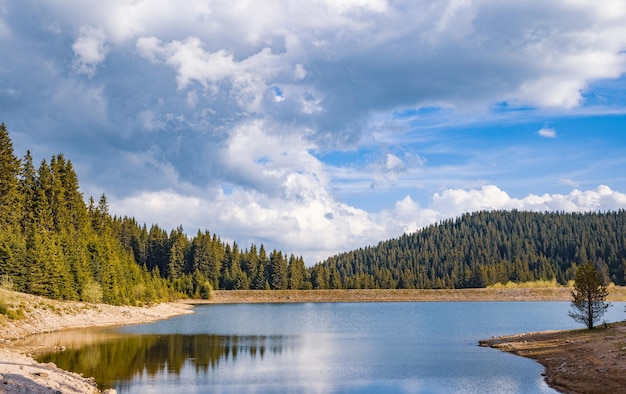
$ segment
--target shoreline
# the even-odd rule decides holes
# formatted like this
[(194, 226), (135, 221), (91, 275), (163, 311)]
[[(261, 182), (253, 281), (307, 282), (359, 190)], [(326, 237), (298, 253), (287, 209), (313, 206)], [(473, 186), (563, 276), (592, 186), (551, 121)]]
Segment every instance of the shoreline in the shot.
[[(270, 291), (246, 290), (212, 291), (210, 300), (184, 300), (147, 307), (117, 306), (52, 300), (27, 294), (12, 292), (0, 289), (0, 301), (24, 311), (24, 319), (11, 320), (0, 314), (0, 391), (7, 393), (99, 393), (93, 379), (59, 369), (53, 363), (42, 364), (31, 358), (33, 354), (52, 349), (44, 346), (29, 346), (15, 343), (34, 335), (81, 328), (114, 326), (147, 323), (193, 312), (194, 305), (208, 304), (259, 303), (359, 302), (453, 302), (570, 301), (570, 288), (491, 288), (485, 289), (431, 290), (316, 290), (306, 291), (278, 290)], [(507, 337), (500, 337), (480, 342), (480, 346), (488, 346), (537, 360), (546, 367), (548, 385), (564, 392), (573, 392), (561, 387), (558, 372), (550, 370), (535, 353), (529, 352), (528, 344), (543, 342), (545, 333), (533, 333)], [(624, 356), (620, 361), (621, 375), (626, 371), (626, 325), (610, 324), (610, 329), (615, 329), (615, 333), (607, 336), (624, 344), (619, 354)], [(610, 288), (609, 301), (626, 301), (626, 287)], [(553, 332), (548, 335), (565, 335), (570, 332)], [(589, 346), (588, 354), (594, 354), (594, 346)], [(542, 348), (548, 354), (556, 349)], [(611, 342), (603, 338), (602, 343)]]
[[(74, 372), (62, 370), (52, 363), (39, 363), (31, 355), (54, 348), (44, 346), (21, 346), (14, 343), (35, 335), (83, 328), (102, 327), (147, 323), (187, 313), (192, 313), (193, 306), (176, 302), (164, 303), (149, 307), (116, 306), (92, 303), (59, 301), (0, 289), (0, 299), (6, 304), (16, 306), (23, 311), (24, 317), (18, 320), (11, 320), (0, 314), (0, 393), (31, 393), (36, 394), (61, 393), (100, 393), (92, 377), (84, 377)], [(106, 390), (105, 393), (114, 393), (114, 390)]]
[(593, 330), (584, 329), (561, 331), (548, 331), (528, 333), (498, 337), (480, 341), (478, 346), (489, 347), (534, 360), (544, 367), (542, 375), (549, 386), (562, 393), (597, 393), (622, 392), (626, 386), (626, 321), (597, 326)]

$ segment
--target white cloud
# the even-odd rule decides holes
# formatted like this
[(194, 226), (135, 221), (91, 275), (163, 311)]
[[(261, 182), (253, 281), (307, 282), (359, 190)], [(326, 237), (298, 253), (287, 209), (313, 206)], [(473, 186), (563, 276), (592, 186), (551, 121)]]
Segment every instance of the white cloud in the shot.
[(557, 133), (555, 129), (550, 127), (545, 126), (538, 131), (537, 130), (537, 134), (542, 137), (549, 138), (555, 138), (557, 137)]
[(106, 56), (109, 51), (109, 47), (106, 43), (106, 37), (102, 29), (89, 26), (82, 26), (79, 30), (79, 36), (72, 45), (72, 49), (74, 56), (73, 67), (76, 73), (80, 74), (84, 74), (92, 78), (95, 73), (97, 66), (105, 60)]
[(307, 151), (314, 147), (305, 139), (306, 131), (287, 133), (282, 130), (280, 125), (260, 120), (255, 120), (248, 122), (244, 122), (234, 128), (231, 135), (217, 154), (224, 169), (228, 174), (227, 178), (232, 182), (245, 185), (271, 195), (280, 194), (294, 194), (292, 188), (297, 186), (291, 177), (296, 176), (301, 180), (307, 179), (309, 183), (302, 189), (310, 193), (315, 193), (326, 188), (329, 180), (326, 175), (322, 163)]
[(231, 53), (224, 50), (220, 50), (214, 53), (210, 53), (204, 50), (200, 39), (196, 37), (190, 37), (182, 41), (174, 41), (168, 44), (164, 44), (156, 37), (138, 38), (137, 47), (140, 55), (154, 62), (162, 61), (177, 71), (177, 84), (179, 89), (185, 89), (191, 81), (196, 81), (206, 88), (210, 85), (227, 78), (235, 78), (238, 73), (238, 67)]
[(493, 185), (488, 185), (478, 189), (471, 190), (453, 189), (449, 189), (442, 192), (434, 194), (431, 207), (435, 210), (451, 217), (457, 216), (464, 212), (481, 210), (500, 209), (515, 208), (512, 204), (516, 205), (515, 200), (511, 199), (508, 194), (497, 187)]
[[(264, 48), (259, 51), (240, 61), (236, 60), (233, 53), (223, 49), (213, 52), (209, 52), (205, 50), (201, 39), (197, 37), (189, 37), (182, 41), (173, 41), (165, 44), (155, 37), (142, 37), (137, 40), (136, 47), (141, 56), (155, 63), (162, 62), (176, 71), (176, 78), (178, 89), (183, 90), (188, 88), (192, 82), (196, 82), (216, 96), (225, 93), (230, 94), (240, 107), (248, 111), (255, 112), (260, 111), (260, 103), (264, 94), (270, 87), (274, 78), (281, 73), (294, 74), (283, 66), (282, 56), (273, 54), (271, 48)], [(301, 77), (303, 73), (296, 68), (295, 78)], [(228, 85), (222, 83), (227, 81)]]
[(386, 155), (386, 159), (384, 165), (385, 170), (391, 172), (396, 172), (404, 170), (404, 163), (400, 158), (393, 154), (389, 153)]

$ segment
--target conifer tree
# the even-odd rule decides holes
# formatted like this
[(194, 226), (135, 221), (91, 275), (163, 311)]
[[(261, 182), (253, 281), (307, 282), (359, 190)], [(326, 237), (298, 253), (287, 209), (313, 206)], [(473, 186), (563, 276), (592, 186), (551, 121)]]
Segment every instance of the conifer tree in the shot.
[(288, 285), (288, 266), (286, 261), (281, 252), (274, 249), (270, 255), (270, 263), (269, 267), (270, 273), (269, 277), (270, 279), (270, 285), (271, 289), (278, 290), (287, 289)]
[(289, 259), (288, 266), (288, 288), (296, 290), (306, 289), (306, 284), (308, 281), (307, 275), (307, 271), (304, 264), (304, 260), (301, 258), (297, 258), (292, 254)]
[(610, 304), (605, 301), (608, 294), (607, 285), (603, 283), (601, 276), (592, 262), (588, 262), (579, 266), (575, 276), (574, 289), (572, 292), (572, 309), (568, 314), (576, 321), (585, 324), (588, 329), (593, 329), (595, 323), (599, 321)]
[(30, 231), (30, 227), (33, 225), (34, 221), (35, 201), (37, 190), (36, 170), (33, 164), (33, 160), (30, 151), (27, 152), (22, 162), (22, 167), (19, 182), (19, 191), (22, 196), (23, 202), (23, 211), (21, 225), (21, 233), (26, 234)]
[(171, 244), (169, 254), (169, 260), (167, 270), (168, 277), (172, 279), (177, 279), (183, 276), (186, 270), (186, 259), (188, 248), (188, 242), (181, 225), (177, 229), (172, 231), (170, 235), (170, 240)]
[(21, 215), (20, 197), (18, 183), (18, 178), (20, 171), (20, 162), (14, 154), (12, 142), (7, 131), (5, 124), (1, 122), (0, 127), (0, 226), (6, 230), (8, 226), (14, 226), (18, 224), (20, 213)]

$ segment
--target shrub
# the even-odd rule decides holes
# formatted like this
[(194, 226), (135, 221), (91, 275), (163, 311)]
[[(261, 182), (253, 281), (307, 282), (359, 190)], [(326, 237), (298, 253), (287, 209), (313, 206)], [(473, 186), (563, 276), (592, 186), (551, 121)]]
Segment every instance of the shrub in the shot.
[(8, 305), (4, 303), (0, 303), (0, 314), (4, 315), (11, 320), (19, 320), (24, 318), (24, 311), (21, 307), (16, 310), (11, 309)]
[(93, 281), (90, 281), (84, 285), (82, 293), (82, 300), (86, 302), (93, 303), (101, 303), (103, 298), (103, 294), (102, 289), (100, 284)]
[(7, 275), (4, 275), (0, 276), (0, 288), (5, 290), (9, 290), (9, 291), (13, 290), (13, 281), (11, 277)]

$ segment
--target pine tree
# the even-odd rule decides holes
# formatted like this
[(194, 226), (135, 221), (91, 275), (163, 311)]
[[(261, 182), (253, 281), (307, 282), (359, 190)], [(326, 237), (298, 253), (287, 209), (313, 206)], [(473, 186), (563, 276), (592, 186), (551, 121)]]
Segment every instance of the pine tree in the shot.
[(34, 222), (35, 201), (37, 190), (37, 177), (35, 168), (33, 164), (33, 160), (30, 151), (27, 151), (22, 163), (22, 168), (19, 181), (19, 191), (23, 199), (23, 211), (21, 223), (21, 233), (24, 234), (28, 233)]
[(588, 262), (580, 266), (576, 273), (574, 287), (572, 294), (572, 309), (569, 314), (575, 321), (580, 322), (586, 325), (588, 329), (593, 329), (595, 323), (599, 321), (610, 304), (604, 301), (608, 295), (607, 286), (603, 282), (601, 276), (592, 262)]
[(0, 227), (6, 229), (10, 225), (12, 230), (18, 223), (21, 212), (20, 198), (18, 182), (18, 177), (20, 173), (20, 162), (14, 154), (12, 142), (7, 131), (5, 124), (1, 122), (0, 127)]
[(181, 278), (186, 271), (186, 258), (189, 246), (188, 242), (181, 225), (177, 229), (172, 231), (170, 235), (170, 240), (171, 244), (169, 252), (169, 260), (167, 268), (167, 274), (170, 279), (176, 279)]
[(273, 250), (270, 256), (270, 267), (269, 265), (270, 273), (269, 277), (270, 279), (270, 285), (271, 289), (276, 290), (280, 290), (287, 289), (288, 285), (288, 265), (281, 252)]
[(307, 271), (304, 264), (304, 260), (301, 258), (297, 258), (292, 254), (289, 259), (288, 268), (288, 288), (296, 290), (304, 289), (308, 288), (306, 284), (308, 281), (307, 275)]

